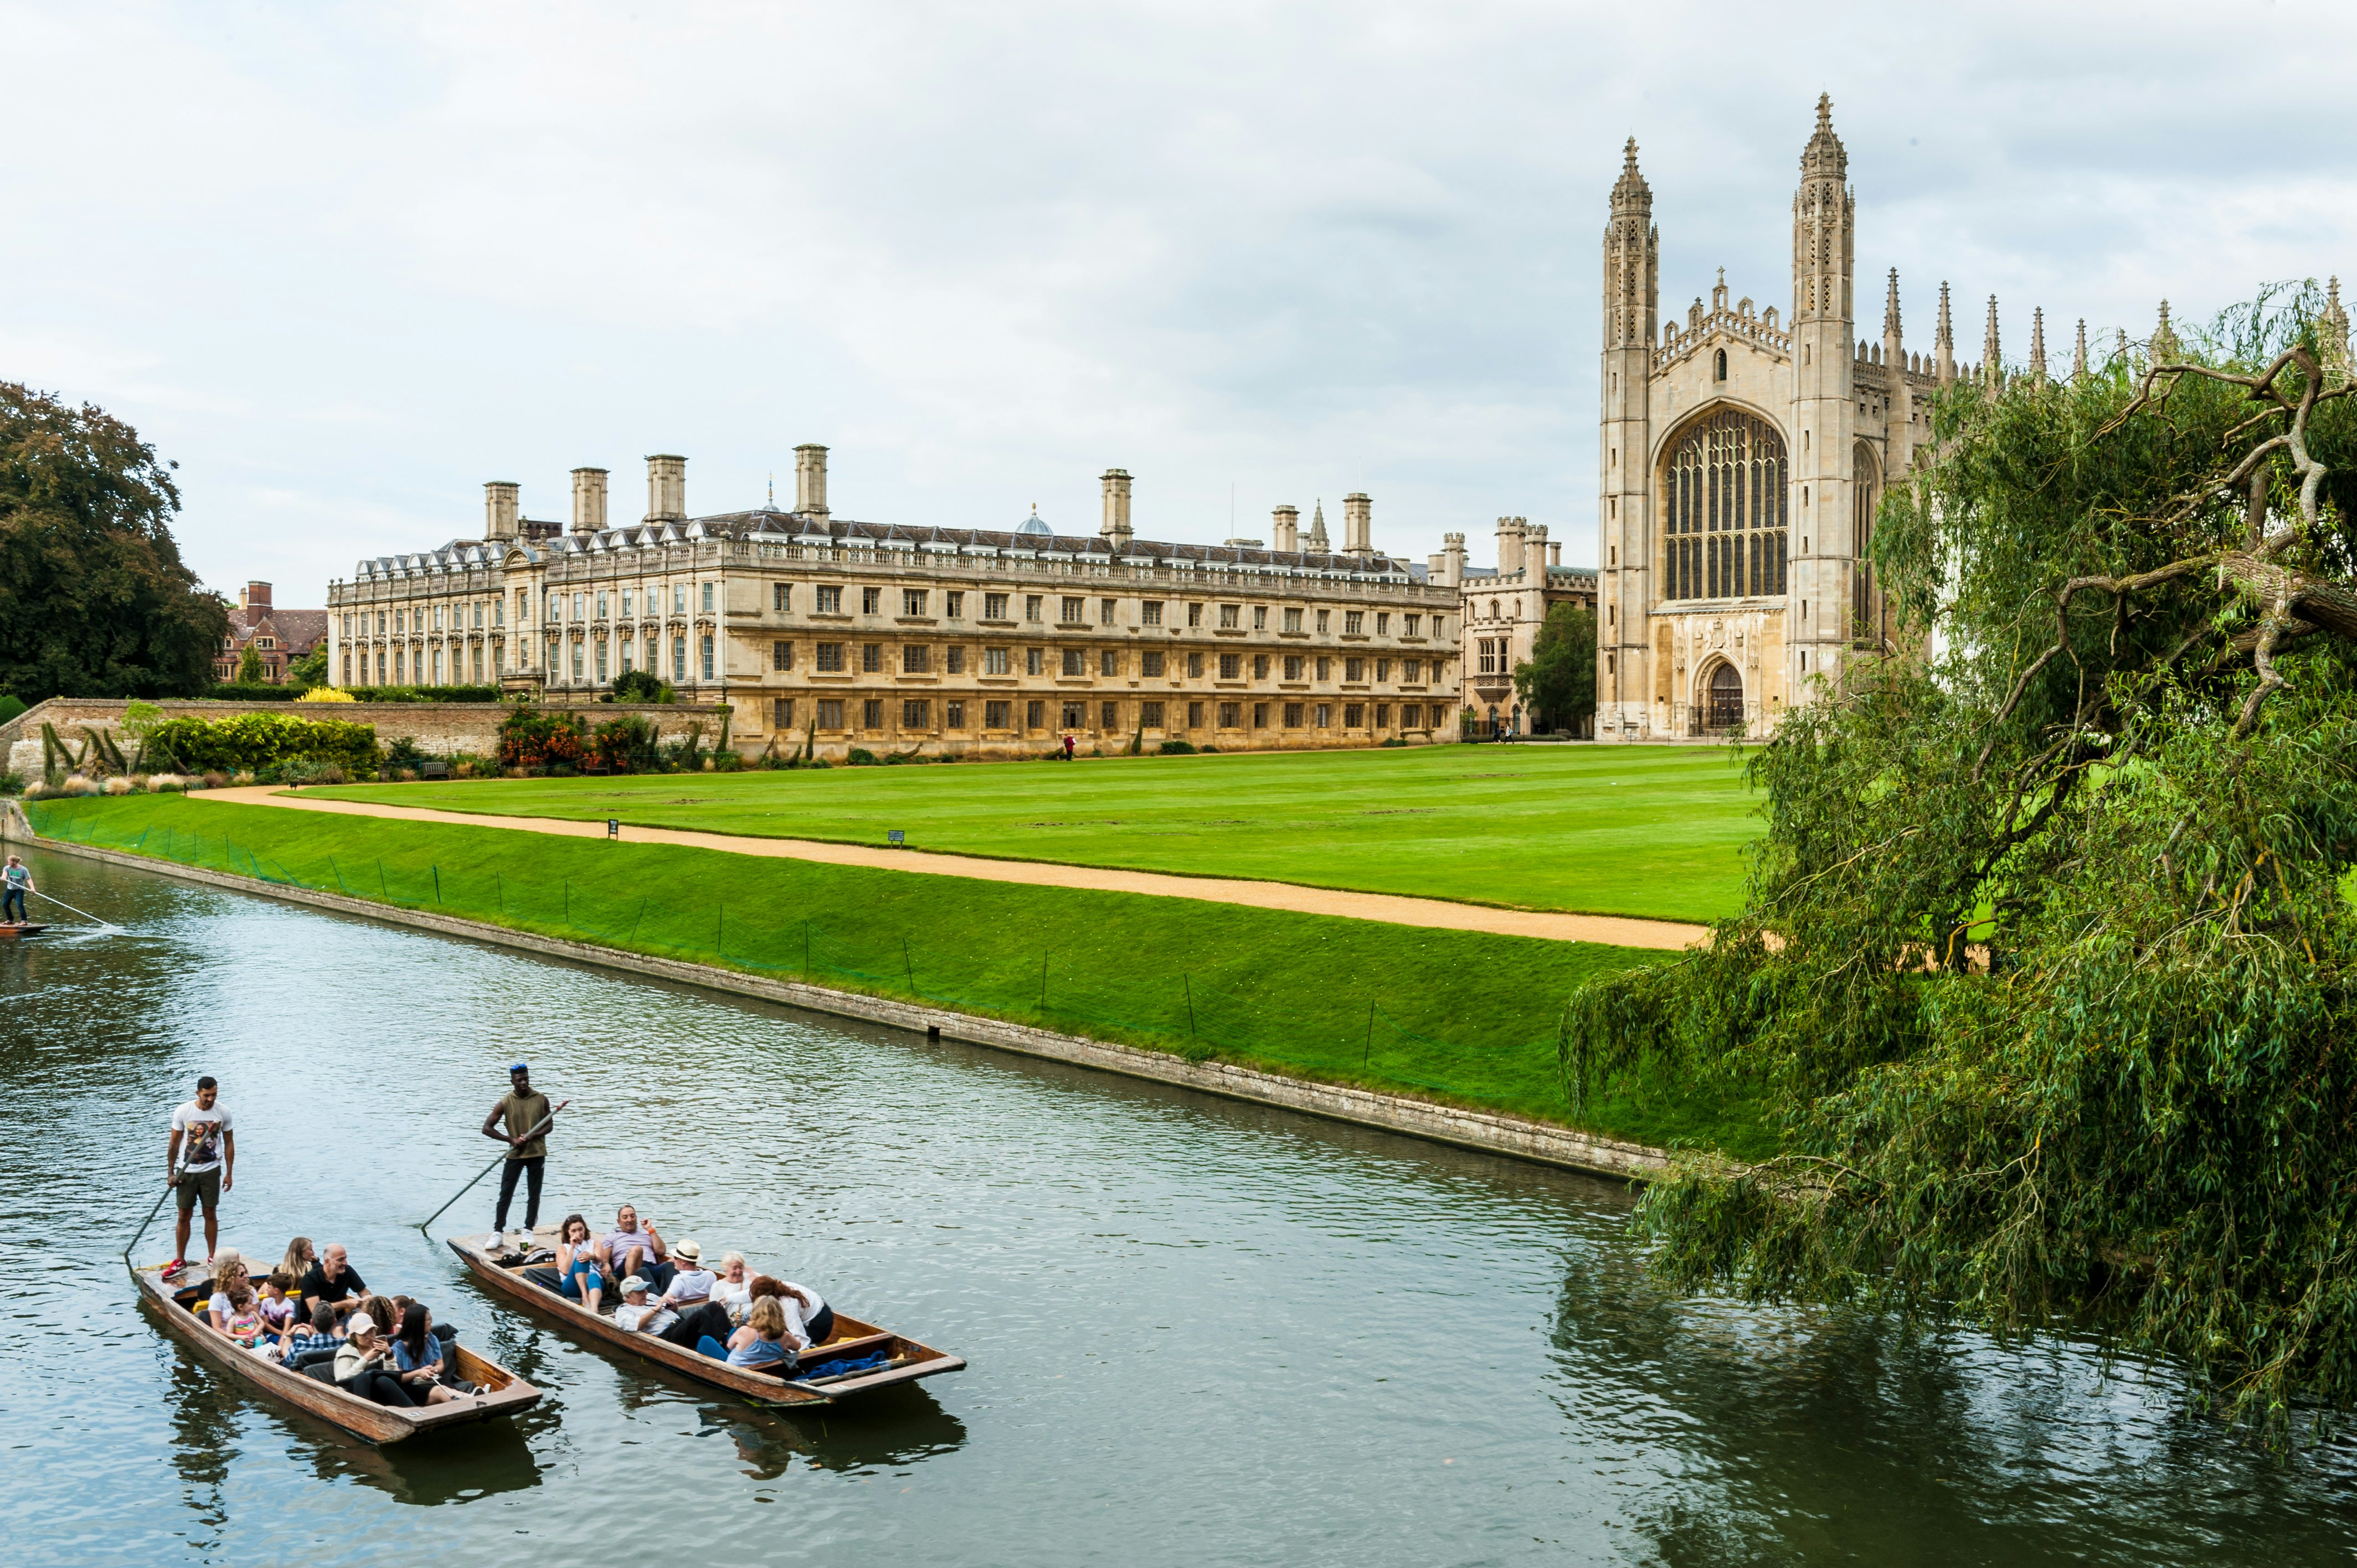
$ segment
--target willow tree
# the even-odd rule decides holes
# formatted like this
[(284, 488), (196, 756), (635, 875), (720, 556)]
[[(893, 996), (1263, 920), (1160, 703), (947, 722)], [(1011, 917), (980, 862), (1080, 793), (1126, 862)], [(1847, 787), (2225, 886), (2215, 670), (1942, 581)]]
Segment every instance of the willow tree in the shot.
[(1766, 818), (1742, 912), (1718, 925), (1707, 951), (1606, 979), (1574, 999), (1564, 1054), (1571, 1090), (1651, 1060), (1769, 1089), (1782, 1111), (1779, 1153), (1746, 1169), (1695, 1153), (1640, 1206), (1656, 1269), (1682, 1287), (1729, 1286), (1753, 1298), (1857, 1302), (2016, 1336), (2064, 1328), (2181, 1359), (2201, 1395), (2282, 1432), (2302, 1403), (2345, 1409), (2357, 1395), (2357, 929), (2344, 890), (2357, 841), (2357, 442), (2345, 315), (2308, 290), (2233, 310), (2190, 347), (2162, 332), (2148, 351), (2059, 382), (2028, 375), (1935, 399), (1933, 457), (1883, 506), (1874, 553), (1886, 582), (1900, 585), (1912, 652), (1858, 664), (1786, 720), (1747, 763)]

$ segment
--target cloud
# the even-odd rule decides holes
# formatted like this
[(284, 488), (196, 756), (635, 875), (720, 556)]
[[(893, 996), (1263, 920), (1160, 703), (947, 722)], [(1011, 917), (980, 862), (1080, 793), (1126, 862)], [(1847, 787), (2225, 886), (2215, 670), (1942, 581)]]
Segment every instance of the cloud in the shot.
[(1734, 291), (1789, 307), (1790, 199), (1817, 91), (1831, 91), (1858, 195), (1861, 332), (1877, 332), (1882, 272), (1900, 268), (1910, 342), (1927, 345), (1939, 280), (1953, 282), (1969, 353), (1993, 292), (2016, 355), (2038, 304), (2057, 346), (2075, 318), (2141, 331), (2162, 294), (2197, 318), (2274, 279), (2338, 271), (2357, 225), (2345, 116), (2294, 130), (2296, 104), (2334, 102), (2353, 59), (2342, 8), (2278, 3), (2230, 26), (2208, 5), (1978, 8), (1327, 5), (662, 5), (623, 4), (341, 7), (0, 5), (12, 101), (38, 154), (1, 165), (0, 371), (109, 405), (185, 466), (184, 547), (215, 582), (274, 577), (283, 602), (313, 603), (358, 557), (430, 545), (479, 527), (483, 480), (520, 479), (533, 515), (561, 516), (571, 467), (608, 466), (626, 514), (645, 452), (687, 452), (694, 508), (749, 505), (804, 439), (831, 444), (838, 510), (886, 521), (1006, 525), (1036, 502), (1060, 527), (1090, 527), (1104, 467), (1135, 473), (1141, 528), (1200, 540), (1264, 529), (1269, 508), (1372, 491), (1380, 542), (1415, 554), (1509, 511), (1549, 523), (1569, 559), (1593, 558), (1598, 234), (1624, 137), (1639, 138), (1663, 235), (1664, 312), (1679, 313), (1724, 264)]

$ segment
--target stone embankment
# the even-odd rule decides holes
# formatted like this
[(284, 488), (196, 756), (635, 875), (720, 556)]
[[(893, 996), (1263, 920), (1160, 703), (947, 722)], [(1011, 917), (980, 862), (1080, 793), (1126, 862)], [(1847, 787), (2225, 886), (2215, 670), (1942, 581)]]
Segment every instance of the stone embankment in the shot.
[[(167, 717), (190, 716), (213, 719), (251, 713), (289, 714), (310, 719), (331, 719), (372, 725), (381, 744), (407, 738), (429, 755), (496, 756), (500, 721), (512, 709), (502, 703), (238, 702), (198, 699), (157, 699), (152, 704)], [(85, 730), (111, 732), (128, 755), (133, 749), (120, 734), (128, 699), (52, 698), (0, 725), (0, 769), (37, 779), (42, 772), (41, 725), (51, 723), (61, 738), (79, 748)], [(586, 708), (583, 716), (593, 725), (629, 713), (641, 714), (673, 736), (692, 721), (703, 721), (707, 736), (716, 733), (723, 711), (718, 705), (683, 703), (651, 705), (599, 703)]]
[(1391, 1093), (1308, 1080), (1214, 1061), (1192, 1062), (1180, 1057), (912, 1003), (881, 998), (513, 929), (500, 925), (252, 879), (38, 836), (13, 802), (0, 815), (0, 838), (36, 844), (43, 850), (571, 961), (891, 1026), (945, 1038), (1175, 1085), (1464, 1147), (1622, 1178), (1645, 1179), (1666, 1171), (1667, 1153), (1502, 1112), (1470, 1110)]

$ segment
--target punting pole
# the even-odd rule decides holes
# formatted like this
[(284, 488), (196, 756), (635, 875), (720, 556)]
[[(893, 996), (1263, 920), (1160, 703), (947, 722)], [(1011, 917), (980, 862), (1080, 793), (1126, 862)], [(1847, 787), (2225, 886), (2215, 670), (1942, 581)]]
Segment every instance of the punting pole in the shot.
[[(504, 1152), (454, 1194), (450, 1199), (417, 1225), (422, 1232), (477, 1184), (508, 1158)], [(538, 1134), (553, 1122), (556, 1114), (571, 1104), (570, 1099), (555, 1106), (550, 1112), (522, 1136), (527, 1140)]]
[(127, 1241), (122, 1254), (123, 1259), (128, 1263), (132, 1252), (149, 1227), (174, 1189), (172, 1184), (167, 1184), (141, 1226)]
[(106, 930), (119, 930), (123, 929), (110, 922), (83, 911), (38, 889), (30, 889), (36, 897), (40, 897), (51, 903), (55, 904)]

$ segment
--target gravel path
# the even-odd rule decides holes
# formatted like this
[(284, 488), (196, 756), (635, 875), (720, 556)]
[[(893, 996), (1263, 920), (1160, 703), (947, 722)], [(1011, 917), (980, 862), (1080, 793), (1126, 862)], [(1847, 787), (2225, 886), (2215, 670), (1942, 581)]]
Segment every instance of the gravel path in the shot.
[[(1403, 925), (1671, 950), (1701, 945), (1709, 936), (1706, 926), (1621, 917), (1498, 908), (1439, 899), (1328, 889), (1272, 881), (1176, 875), (1159, 873), (990, 858), (825, 842), (716, 833), (624, 824), (620, 835), (627, 842), (686, 845), (730, 853), (1026, 885), (1182, 897), (1300, 913), (1373, 920)], [(308, 797), (260, 786), (191, 792), (187, 799), (594, 838), (607, 836), (603, 822), (479, 814)]]

